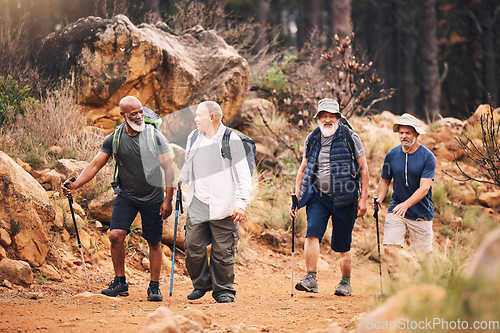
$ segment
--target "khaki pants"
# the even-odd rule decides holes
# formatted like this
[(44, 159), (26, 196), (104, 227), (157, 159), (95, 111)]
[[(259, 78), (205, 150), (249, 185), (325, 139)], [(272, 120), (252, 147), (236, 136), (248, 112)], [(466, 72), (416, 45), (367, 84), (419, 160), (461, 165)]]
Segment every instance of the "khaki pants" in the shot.
[[(209, 220), (209, 206), (194, 197), (188, 211), (186, 223), (185, 254), (186, 267), (191, 278), (194, 288), (203, 291), (213, 290), (212, 296), (215, 300), (222, 295), (230, 297), (234, 299), (236, 292), (233, 286), (234, 280), (234, 267), (236, 250), (239, 237), (239, 223), (233, 224), (233, 217), (228, 217), (221, 220)], [(208, 261), (207, 246), (211, 244), (210, 263)]]
[(384, 228), (383, 245), (399, 245), (403, 247), (405, 238), (406, 228), (408, 228), (410, 241), (410, 249), (415, 249), (426, 253), (432, 252), (433, 232), (432, 227), (433, 221), (417, 220), (412, 220), (402, 217), (396, 217), (393, 213), (388, 213), (386, 217)]

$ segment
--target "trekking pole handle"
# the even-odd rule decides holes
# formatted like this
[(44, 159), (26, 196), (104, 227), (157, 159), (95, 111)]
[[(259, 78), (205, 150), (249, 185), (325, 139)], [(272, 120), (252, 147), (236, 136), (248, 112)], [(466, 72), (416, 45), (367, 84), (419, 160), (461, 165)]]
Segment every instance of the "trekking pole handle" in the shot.
[(373, 199), (374, 205), (375, 203), (374, 217), (377, 218), (378, 214), (379, 206), (380, 208), (380, 203), (378, 201), (378, 197), (374, 197)]
[(294, 209), (295, 210), (298, 206), (298, 200), (296, 194), (293, 194), (291, 195), (292, 199), (292, 209)]
[(178, 185), (176, 201), (176, 210), (179, 210), (179, 208), (182, 215), (183, 213), (182, 196), (181, 185), (182, 187), (182, 182), (183, 181), (179, 180)]
[[(67, 197), (72, 203), (73, 200), (72, 195), (70, 194), (68, 194)], [(77, 180), (76, 179), (75, 176), (74, 178), (73, 176), (70, 180), (71, 184), (72, 183)], [(66, 183), (63, 185), (68, 189), (69, 189), (69, 185)]]

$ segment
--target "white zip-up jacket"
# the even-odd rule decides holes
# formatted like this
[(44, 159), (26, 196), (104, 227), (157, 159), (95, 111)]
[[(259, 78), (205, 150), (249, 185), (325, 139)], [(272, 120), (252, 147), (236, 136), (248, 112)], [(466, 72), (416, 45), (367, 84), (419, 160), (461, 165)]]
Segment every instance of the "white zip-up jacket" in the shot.
[[(223, 166), (222, 170), (204, 170), (205, 173), (210, 172), (209, 183), (209, 194), (210, 220), (217, 220), (225, 218), (231, 215), (236, 206), (244, 210), (249, 204), (252, 185), (252, 179), (249, 168), (243, 143), (237, 134), (233, 131), (230, 137), (230, 148), (232, 159), (230, 160), (221, 156), (222, 138), (227, 127), (221, 123), (218, 130), (213, 139), (218, 145), (217, 153), (212, 157), (220, 159)], [(203, 137), (203, 133), (199, 132), (195, 142), (191, 144), (192, 135), (196, 130), (190, 133), (187, 141), (184, 164), (179, 175), (179, 180), (189, 183), (187, 195), (187, 202), (189, 207), (193, 199), (195, 190), (193, 184), (193, 159), (201, 142)]]

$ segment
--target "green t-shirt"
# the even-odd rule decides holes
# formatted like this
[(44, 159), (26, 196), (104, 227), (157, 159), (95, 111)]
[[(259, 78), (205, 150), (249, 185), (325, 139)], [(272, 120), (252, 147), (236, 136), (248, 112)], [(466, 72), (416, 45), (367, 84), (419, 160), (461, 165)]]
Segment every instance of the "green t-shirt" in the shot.
[[(154, 137), (156, 145), (148, 145), (147, 140), (151, 130), (147, 128), (135, 136), (130, 136), (125, 129), (122, 130), (117, 151), (118, 158), (121, 163), (118, 163), (118, 175), (120, 183), (121, 194), (132, 200), (142, 204), (151, 204), (160, 202), (164, 200), (163, 179), (163, 171), (159, 162), (157, 156), (170, 152), (170, 148), (167, 141), (163, 135), (158, 129), (154, 129)], [(103, 152), (111, 156), (112, 152), (113, 132), (106, 136), (100, 149)], [(150, 146), (156, 149), (156, 154), (150, 151)]]

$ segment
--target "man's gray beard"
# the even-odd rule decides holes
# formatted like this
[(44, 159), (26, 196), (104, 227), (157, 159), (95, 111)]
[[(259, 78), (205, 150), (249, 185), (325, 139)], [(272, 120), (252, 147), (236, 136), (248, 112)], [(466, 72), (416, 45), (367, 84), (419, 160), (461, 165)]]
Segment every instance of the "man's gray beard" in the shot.
[(402, 147), (406, 149), (410, 149), (416, 141), (416, 138), (414, 138), (414, 140), (409, 143), (403, 143), (403, 141), (401, 141), (401, 143)]
[(323, 136), (326, 137), (332, 136), (337, 131), (338, 127), (338, 123), (336, 124), (332, 124), (332, 125), (331, 129), (330, 127), (328, 128), (324, 127), (324, 124), (320, 124), (320, 129)]
[(126, 121), (128, 124), (132, 129), (133, 130), (137, 132), (142, 132), (145, 128), (145, 124), (144, 120), (142, 120), (141, 125), (137, 125), (135, 122), (131, 121), (129, 121), (126, 117)]

